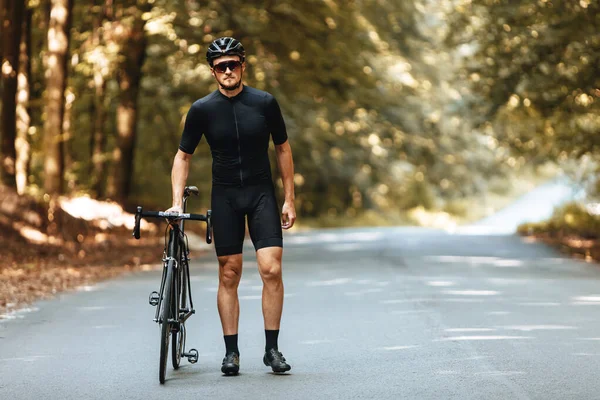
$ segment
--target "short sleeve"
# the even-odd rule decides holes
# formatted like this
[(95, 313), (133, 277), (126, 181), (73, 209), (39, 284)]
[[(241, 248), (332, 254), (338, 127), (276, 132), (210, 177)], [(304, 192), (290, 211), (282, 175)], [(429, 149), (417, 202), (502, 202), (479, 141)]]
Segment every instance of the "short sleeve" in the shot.
[(193, 154), (202, 136), (203, 126), (201, 111), (200, 111), (195, 103), (190, 108), (187, 114), (181, 139), (179, 146), (179, 149), (188, 154)]
[(266, 114), (267, 124), (269, 128), (273, 141), (275, 145), (279, 145), (284, 143), (287, 141), (288, 137), (285, 124), (279, 105), (274, 96), (267, 94), (266, 103)]

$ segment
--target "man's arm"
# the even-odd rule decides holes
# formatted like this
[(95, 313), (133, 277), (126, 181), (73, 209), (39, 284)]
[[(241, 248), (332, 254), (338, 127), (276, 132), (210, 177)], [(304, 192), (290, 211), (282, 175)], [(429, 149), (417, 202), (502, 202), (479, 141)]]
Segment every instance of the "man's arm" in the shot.
[(285, 198), (282, 210), (282, 226), (284, 229), (288, 229), (292, 227), (296, 219), (296, 215), (294, 201), (295, 201), (294, 180), (294, 167), (291, 147), (288, 140), (279, 145), (275, 145), (278, 167), (282, 178)]
[[(172, 206), (169, 210), (182, 212), (183, 205), (182, 203), (182, 199), (189, 172), (190, 160), (192, 155), (186, 153), (179, 149), (175, 156), (175, 157), (171, 174), (173, 199), (172, 202)], [(174, 209), (178, 208), (178, 210)]]
[(189, 172), (190, 160), (192, 155), (202, 136), (203, 120), (199, 102), (195, 102), (190, 108), (187, 114), (181, 139), (178, 151), (175, 156), (171, 173), (172, 187), (172, 207), (166, 211), (175, 211), (182, 212), (183, 204), (182, 199)]

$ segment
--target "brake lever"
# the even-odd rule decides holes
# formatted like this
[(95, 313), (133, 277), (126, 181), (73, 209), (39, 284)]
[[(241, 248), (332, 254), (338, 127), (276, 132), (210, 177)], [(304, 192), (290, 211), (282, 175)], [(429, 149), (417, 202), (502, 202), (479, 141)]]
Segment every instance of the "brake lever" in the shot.
[(208, 210), (206, 216), (207, 214), (207, 222), (206, 241), (209, 244), (213, 243), (212, 242), (212, 210)]

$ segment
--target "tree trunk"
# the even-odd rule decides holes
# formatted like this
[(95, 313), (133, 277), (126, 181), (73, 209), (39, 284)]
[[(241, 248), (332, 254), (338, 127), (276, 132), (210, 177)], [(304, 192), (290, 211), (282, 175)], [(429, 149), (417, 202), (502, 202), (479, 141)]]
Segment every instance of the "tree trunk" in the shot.
[[(75, 189), (77, 185), (77, 178), (74, 172), (74, 162), (72, 144), (72, 139), (73, 135), (72, 128), (72, 110), (75, 99), (75, 95), (71, 89), (73, 88), (66, 88), (65, 93), (65, 99), (63, 117), (61, 149), (63, 156), (63, 161), (64, 171), (63, 169), (64, 180), (66, 181), (68, 190), (71, 191)], [(68, 74), (66, 70), (64, 74)]]
[(31, 58), (31, 43), (32, 23), (33, 9), (27, 9), (23, 20), (22, 33), (20, 48), (20, 55), (17, 96), (17, 107), (16, 111), (17, 119), (17, 134), (15, 143), (16, 151), (16, 180), (17, 190), (19, 194), (23, 194), (26, 188), (29, 173), (30, 147), (28, 136), (29, 129), (31, 125), (31, 119), (29, 107), (30, 91), (31, 69), (30, 56)]
[(70, 29), (73, 0), (52, 0), (48, 39), (47, 69), (46, 73), (47, 81), (47, 95), (45, 107), (46, 120), (44, 126), (44, 148), (45, 152), (44, 171), (44, 188), (46, 193), (53, 195), (61, 193), (63, 189), (62, 185), (64, 172), (63, 148), (62, 144), (63, 138), (62, 132), (63, 124), (65, 99), (64, 95), (67, 75), (67, 64), (70, 34)]
[(119, 66), (117, 80), (121, 91), (117, 108), (117, 145), (113, 152), (114, 169), (112, 178), (109, 182), (109, 196), (124, 203), (130, 193), (134, 161), (134, 149), (136, 138), (137, 114), (137, 100), (142, 74), (141, 70), (145, 59), (146, 41), (144, 29), (145, 22), (142, 18), (142, 14), (145, 8), (150, 9), (149, 4), (135, 9), (135, 19), (132, 25), (126, 28), (120, 43), (121, 47), (120, 54), (124, 61)]
[(16, 130), (16, 104), (17, 78), (19, 59), (19, 49), (24, 6), (23, 0), (4, 0), (4, 14), (2, 36), (3, 59), (1, 63), (2, 84), (3, 88), (2, 95), (2, 110), (0, 127), (2, 136), (0, 148), (0, 176), (2, 183), (12, 187), (16, 187), (15, 172), (15, 166), (16, 152), (15, 148)]
[(100, 72), (96, 72), (94, 81), (95, 85), (96, 93), (93, 104), (93, 113), (94, 117), (93, 130), (91, 140), (91, 158), (92, 162), (91, 167), (91, 187), (96, 192), (96, 196), (100, 198), (104, 196), (105, 190), (103, 178), (105, 173), (105, 167), (106, 159), (105, 155), (106, 137), (104, 130), (107, 114), (105, 100), (106, 81)]
[[(3, 47), (4, 49), (3, 42), (3, 31), (6, 0), (0, 0), (0, 69), (3, 62)], [(0, 78), (0, 94), (1, 96), (1, 91), (3, 86)], [(1, 135), (1, 130), (0, 133)]]
[[(105, 75), (104, 66), (95, 64), (94, 79), (95, 95), (91, 107), (90, 113), (93, 117), (92, 133), (90, 139), (90, 186), (95, 193), (97, 198), (102, 198), (105, 194), (105, 187), (104, 180), (106, 160), (105, 152), (106, 142), (105, 124), (107, 119), (106, 90), (107, 81)], [(110, 20), (112, 17), (112, 0), (105, 0), (102, 11), (98, 16), (94, 23), (94, 29), (92, 35), (92, 45), (97, 47), (105, 43), (105, 39), (100, 28), (105, 20)]]

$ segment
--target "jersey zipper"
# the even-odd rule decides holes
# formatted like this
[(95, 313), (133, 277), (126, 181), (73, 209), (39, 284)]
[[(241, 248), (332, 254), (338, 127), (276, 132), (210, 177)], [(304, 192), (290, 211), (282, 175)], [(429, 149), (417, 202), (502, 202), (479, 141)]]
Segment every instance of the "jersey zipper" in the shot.
[(236, 127), (236, 131), (238, 142), (238, 154), (240, 165), (240, 171), (239, 169), (240, 177), (240, 182), (241, 186), (243, 186), (242, 167), (241, 149), (240, 142), (240, 137), (239, 133), (237, 117), (235, 109), (235, 104), (232, 104), (233, 108), (235, 125)]

